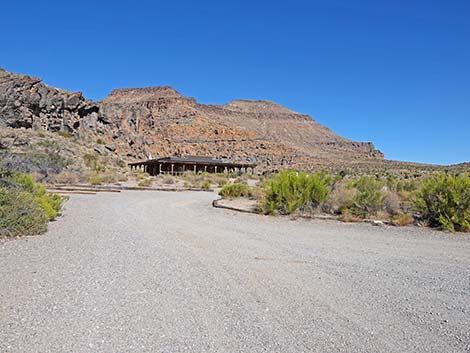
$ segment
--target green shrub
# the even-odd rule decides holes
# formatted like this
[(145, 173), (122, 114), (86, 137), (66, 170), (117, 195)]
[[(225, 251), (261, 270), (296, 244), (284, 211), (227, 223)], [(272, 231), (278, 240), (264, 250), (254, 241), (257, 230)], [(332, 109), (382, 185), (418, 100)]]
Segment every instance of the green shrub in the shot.
[(43, 233), (47, 228), (47, 221), (55, 219), (62, 206), (63, 198), (56, 194), (48, 193), (43, 185), (35, 182), (31, 176), (12, 172), (0, 173), (0, 233), (3, 233), (14, 236), (27, 235)]
[(55, 219), (62, 206), (63, 199), (59, 195), (47, 192), (45, 186), (39, 183), (36, 183), (30, 175), (22, 174), (18, 173), (14, 173), (9, 179), (16, 185), (16, 187), (32, 195), (39, 206), (43, 209), (47, 216), (49, 220)]
[(95, 175), (90, 175), (88, 178), (88, 182), (92, 185), (99, 185), (103, 184), (103, 180), (101, 176), (97, 174), (93, 174)]
[(252, 196), (252, 194), (251, 189), (245, 184), (235, 183), (233, 184), (228, 184), (223, 187), (219, 192), (219, 195), (223, 197), (232, 198), (244, 197), (248, 197)]
[(15, 189), (0, 188), (0, 233), (5, 235), (17, 236), (39, 234), (44, 233), (47, 229), (48, 216), (42, 207), (37, 202), (34, 196), (28, 192)]
[(102, 172), (106, 170), (105, 166), (101, 164), (99, 160), (95, 155), (91, 154), (85, 154), (83, 158), (86, 167), (96, 172)]
[(121, 159), (118, 159), (116, 163), (117, 166), (121, 168), (123, 168), (127, 167), (127, 165), (125, 161)]
[(60, 148), (59, 144), (57, 141), (48, 139), (45, 139), (40, 141), (36, 144), (39, 146), (47, 148), (52, 148), (56, 149)]
[(110, 184), (117, 183), (118, 181), (118, 175), (112, 171), (110, 171), (103, 173), (97, 172), (93, 172), (88, 175), (88, 182), (92, 185)]
[(201, 187), (201, 188), (205, 190), (209, 190), (211, 187), (211, 183), (207, 180), (206, 180), (202, 182)]
[(428, 177), (422, 182), (414, 200), (414, 204), (417, 209), (425, 220), (432, 226), (437, 226), (443, 229), (451, 232), (458, 231), (470, 231), (470, 174), (466, 174), (455, 176), (442, 173)]
[(374, 177), (364, 176), (353, 182), (351, 186), (355, 188), (356, 192), (353, 199), (353, 204), (349, 210), (355, 214), (364, 218), (375, 214), (385, 206), (383, 204), (385, 196), (383, 190), (383, 182)]
[(290, 214), (299, 208), (314, 207), (326, 201), (328, 195), (331, 190), (331, 184), (332, 178), (327, 174), (322, 172), (310, 175), (305, 173), (301, 173), (291, 170), (285, 170), (269, 178), (265, 183), (263, 191), (263, 195), (260, 206), (264, 214), (270, 214), (278, 212), (284, 214)]

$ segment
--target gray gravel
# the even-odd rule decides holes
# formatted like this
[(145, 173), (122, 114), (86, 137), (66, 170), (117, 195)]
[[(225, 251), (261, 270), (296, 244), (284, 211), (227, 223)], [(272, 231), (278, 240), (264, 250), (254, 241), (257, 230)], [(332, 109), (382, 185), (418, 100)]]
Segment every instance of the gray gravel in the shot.
[(0, 246), (0, 352), (389, 352), (470, 352), (470, 236), (454, 235), (416, 228), (375, 227), (365, 224), (346, 224), (330, 221), (295, 220), (246, 214), (211, 208), (210, 201), (215, 197), (212, 193), (124, 192), (120, 194), (74, 195), (67, 204), (64, 216), (50, 225), (50, 231), (44, 235), (3, 242)]

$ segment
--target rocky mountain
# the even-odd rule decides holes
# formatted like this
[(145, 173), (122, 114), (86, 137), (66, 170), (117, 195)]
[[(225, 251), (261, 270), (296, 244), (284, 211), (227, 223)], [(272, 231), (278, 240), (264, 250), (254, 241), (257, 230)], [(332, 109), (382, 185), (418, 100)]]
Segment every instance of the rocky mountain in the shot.
[(88, 100), (79, 92), (71, 92), (45, 85), (40, 79), (0, 70), (0, 128), (21, 128), (54, 132), (62, 131), (72, 135), (78, 139), (94, 141), (98, 139), (106, 145), (108, 150), (123, 156), (128, 161), (143, 159), (149, 155), (162, 156), (178, 154), (209, 155), (231, 160), (258, 163), (262, 170), (290, 167), (305, 169), (312, 169), (317, 167), (346, 165), (352, 163), (371, 163), (383, 160), (383, 154), (374, 148), (372, 143), (356, 142), (337, 135), (308, 116), (297, 113), (270, 101), (237, 100), (221, 106), (200, 104), (193, 98), (184, 97), (171, 87), (131, 88), (113, 90), (107, 98), (98, 102)]

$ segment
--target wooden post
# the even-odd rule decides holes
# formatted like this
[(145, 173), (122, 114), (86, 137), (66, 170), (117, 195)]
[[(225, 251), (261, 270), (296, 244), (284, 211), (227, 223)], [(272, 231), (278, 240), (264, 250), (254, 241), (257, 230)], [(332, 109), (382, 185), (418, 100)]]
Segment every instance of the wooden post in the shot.
[(215, 166), (214, 171), (215, 169), (215, 173), (217, 173), (217, 166)]
[(162, 163), (160, 163), (158, 164), (159, 168), (159, 174), (163, 173), (162, 172)]
[(171, 164), (171, 174), (174, 175), (174, 164)]
[(204, 172), (207, 172), (207, 166), (208, 165), (204, 166)]
[(194, 173), (195, 175), (196, 173), (196, 166), (195, 164), (193, 169)]

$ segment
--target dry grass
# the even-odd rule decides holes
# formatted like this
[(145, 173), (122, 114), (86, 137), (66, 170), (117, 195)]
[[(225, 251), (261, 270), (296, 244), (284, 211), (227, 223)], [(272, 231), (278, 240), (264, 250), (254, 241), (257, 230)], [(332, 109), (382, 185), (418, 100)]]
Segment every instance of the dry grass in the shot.
[(175, 184), (175, 178), (173, 176), (167, 175), (165, 176), (164, 176), (162, 181), (164, 185), (165, 184), (169, 185), (171, 184)]
[(109, 172), (102, 172), (104, 173), (96, 172), (89, 172), (87, 175), (87, 179), (90, 184), (93, 185), (114, 184), (118, 182), (118, 179), (117, 174), (111, 171), (107, 171)]
[(141, 180), (138, 184), (138, 186), (143, 187), (147, 187), (152, 185), (153, 183), (153, 182), (152, 178), (148, 178), (148, 179)]
[(348, 209), (344, 209), (342, 213), (341, 212), (340, 220), (344, 222), (350, 223), (354, 223), (359, 222), (362, 220), (361, 217), (358, 216), (354, 214)]
[(344, 182), (340, 182), (335, 186), (333, 190), (330, 194), (325, 204), (324, 208), (327, 212), (335, 214), (341, 214), (343, 210), (349, 208), (353, 203), (354, 198), (356, 194), (356, 190), (352, 188), (348, 188)]
[(404, 226), (412, 224), (414, 221), (413, 216), (407, 213), (398, 213), (394, 215), (393, 214), (391, 221), (392, 224), (396, 226)]
[(57, 183), (62, 184), (66, 184), (71, 185), (76, 184), (80, 181), (81, 177), (78, 173), (70, 171), (63, 171), (55, 176), (54, 178), (54, 182)]

